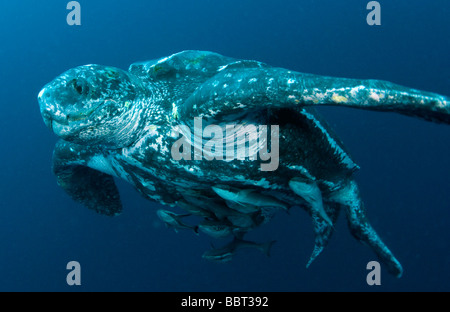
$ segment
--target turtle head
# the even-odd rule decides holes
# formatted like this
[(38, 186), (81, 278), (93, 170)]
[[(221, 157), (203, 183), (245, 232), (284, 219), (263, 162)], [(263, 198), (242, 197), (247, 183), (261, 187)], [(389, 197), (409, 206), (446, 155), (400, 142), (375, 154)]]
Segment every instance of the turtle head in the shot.
[(99, 145), (111, 148), (119, 148), (127, 146), (137, 140), (138, 130), (142, 121), (142, 101), (144, 97), (144, 89), (138, 79), (123, 70), (107, 66), (95, 65), (84, 65), (69, 70), (62, 74), (44, 87), (39, 93), (38, 98), (41, 113), (45, 123), (55, 134), (67, 141), (83, 145)]

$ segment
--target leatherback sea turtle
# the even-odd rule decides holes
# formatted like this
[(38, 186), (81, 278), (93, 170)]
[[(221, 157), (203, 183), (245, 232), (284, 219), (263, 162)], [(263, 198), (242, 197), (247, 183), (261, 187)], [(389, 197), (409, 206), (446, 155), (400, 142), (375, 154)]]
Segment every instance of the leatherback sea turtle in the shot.
[[(383, 81), (334, 78), (301, 73), (272, 67), (260, 62), (234, 59), (210, 52), (184, 51), (161, 59), (131, 64), (128, 71), (108, 66), (86, 65), (70, 69), (45, 86), (38, 95), (41, 113), (45, 123), (61, 140), (56, 145), (53, 158), (53, 170), (59, 184), (73, 199), (102, 214), (115, 215), (121, 212), (122, 206), (113, 177), (125, 179), (147, 198), (172, 207), (178, 206), (188, 214), (178, 214), (161, 210), (157, 213), (171, 227), (199, 230), (214, 237), (235, 236), (229, 246), (203, 256), (217, 260), (229, 260), (237, 246), (251, 246), (242, 240), (245, 233), (269, 220), (276, 211), (298, 206), (304, 208), (312, 217), (315, 234), (315, 246), (307, 266), (313, 261), (330, 239), (340, 209), (344, 208), (350, 230), (354, 237), (370, 246), (391, 273), (398, 277), (402, 276), (402, 267), (368, 222), (353, 174), (358, 167), (339, 140), (314, 110), (314, 105), (334, 105), (381, 111), (393, 111), (435, 122), (450, 123), (450, 99), (437, 94), (411, 89)], [(198, 224), (186, 225), (182, 219), (189, 215), (198, 217)]]

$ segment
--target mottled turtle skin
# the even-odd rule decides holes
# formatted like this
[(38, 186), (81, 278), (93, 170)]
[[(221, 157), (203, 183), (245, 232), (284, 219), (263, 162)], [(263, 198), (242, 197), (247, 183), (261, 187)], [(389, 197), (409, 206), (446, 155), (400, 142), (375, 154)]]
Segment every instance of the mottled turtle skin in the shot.
[[(53, 160), (53, 169), (58, 183), (73, 199), (102, 214), (115, 215), (121, 212), (122, 206), (113, 177), (119, 177), (129, 182), (146, 198), (168, 206), (195, 207), (193, 214), (212, 223), (230, 227), (232, 233), (240, 239), (248, 231), (270, 220), (270, 216), (276, 211), (269, 202), (275, 202), (287, 207), (300, 206), (312, 216), (316, 237), (314, 251), (307, 265), (320, 253), (329, 240), (340, 209), (344, 208), (350, 230), (354, 237), (370, 246), (391, 273), (398, 277), (402, 275), (402, 267), (368, 222), (353, 174), (358, 168), (341, 142), (314, 110), (314, 105), (335, 105), (382, 111), (393, 111), (435, 122), (450, 123), (450, 110), (449, 99), (440, 95), (407, 88), (383, 81), (336, 78), (300, 73), (272, 67), (260, 62), (235, 59), (204, 51), (184, 51), (164, 58), (132, 64), (128, 71), (102, 65), (87, 65), (70, 69), (45, 86), (37, 96), (45, 124), (61, 139), (56, 145)], [(201, 118), (204, 125), (279, 125), (279, 164), (275, 171), (261, 171), (262, 159), (252, 160), (175, 160), (171, 152), (181, 135), (173, 130), (182, 125), (194, 130), (194, 118)], [(224, 188), (238, 194), (244, 202), (217, 195), (217, 190)]]

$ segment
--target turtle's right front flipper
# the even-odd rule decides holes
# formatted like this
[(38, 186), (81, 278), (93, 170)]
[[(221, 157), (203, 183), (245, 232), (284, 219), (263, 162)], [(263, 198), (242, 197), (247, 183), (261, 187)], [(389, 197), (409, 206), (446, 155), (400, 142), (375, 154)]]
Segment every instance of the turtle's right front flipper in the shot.
[(60, 140), (56, 145), (53, 157), (53, 171), (57, 179), (57, 183), (61, 187), (76, 201), (93, 210), (104, 215), (113, 216), (121, 213), (122, 207), (118, 190), (111, 175), (99, 171), (88, 167), (89, 160), (94, 156), (86, 147)]

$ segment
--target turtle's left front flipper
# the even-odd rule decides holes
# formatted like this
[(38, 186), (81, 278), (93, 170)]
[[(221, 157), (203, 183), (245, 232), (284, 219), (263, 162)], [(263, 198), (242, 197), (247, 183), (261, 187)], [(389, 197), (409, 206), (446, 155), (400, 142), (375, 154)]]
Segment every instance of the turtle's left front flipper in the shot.
[(223, 70), (199, 87), (184, 104), (182, 111), (185, 117), (210, 117), (246, 114), (252, 111), (270, 108), (293, 108), (306, 106), (323, 105), (345, 106), (355, 108), (379, 111), (395, 112), (439, 123), (450, 124), (450, 98), (433, 93), (405, 87), (384, 81), (376, 80), (364, 80), (329, 77), (295, 72), (280, 68), (262, 67), (258, 68), (252, 67), (250, 68), (232, 68)]
[(89, 167), (88, 164), (93, 155), (86, 149), (82, 146), (61, 140), (56, 144), (53, 156), (53, 171), (57, 179), (57, 184), (61, 187), (76, 201), (97, 212), (105, 215), (112, 216), (120, 214), (122, 210), (122, 205), (120, 200), (119, 193), (112, 176)]

